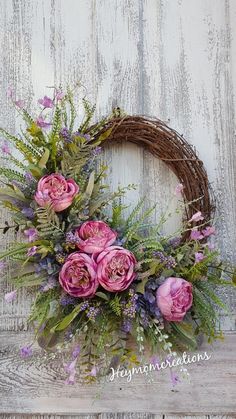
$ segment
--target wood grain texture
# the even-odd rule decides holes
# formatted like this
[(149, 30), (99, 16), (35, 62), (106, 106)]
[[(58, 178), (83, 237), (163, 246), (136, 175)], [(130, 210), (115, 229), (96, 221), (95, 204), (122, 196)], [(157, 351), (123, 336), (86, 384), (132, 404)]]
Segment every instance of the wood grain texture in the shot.
[[(1, 54), (0, 77), (0, 125), (14, 132), (20, 128), (20, 122), (6, 95), (7, 86), (12, 86), (18, 98), (22, 98), (35, 112), (37, 99), (50, 91), (47, 86), (74, 84), (80, 80), (83, 85), (83, 91), (91, 101), (97, 103), (96, 119), (108, 113), (113, 107), (119, 106), (127, 112), (158, 116), (180, 132), (196, 147), (207, 168), (218, 202), (218, 217), (219, 243), (224, 257), (235, 262), (236, 222), (236, 155), (235, 105), (236, 31), (235, 26), (236, 4), (234, 0), (94, 0), (0, 0), (0, 48)], [(160, 377), (157, 384), (148, 385), (142, 376), (129, 386), (118, 383), (106, 387), (100, 399), (94, 401), (97, 389), (78, 387), (65, 389), (61, 368), (57, 364), (50, 369), (40, 359), (35, 363), (22, 363), (16, 356), (18, 346), (25, 343), (27, 326), (26, 320), (32, 297), (21, 291), (16, 302), (7, 306), (3, 300), (3, 294), (12, 288), (8, 280), (0, 283), (0, 340), (2, 348), (0, 363), (0, 411), (13, 417), (15, 413), (70, 414), (80, 417), (79, 412), (94, 412), (91, 418), (96, 418), (98, 412), (105, 412), (99, 416), (104, 419), (107, 411), (116, 412), (133, 411), (174, 414), (171, 418), (194, 414), (208, 415), (212, 413), (236, 413), (233, 391), (235, 384), (235, 337), (230, 336), (223, 346), (217, 346), (214, 353), (215, 359), (206, 366), (193, 367), (192, 382), (171, 390), (168, 377)], [(177, 203), (172, 197), (177, 179), (165, 166), (140, 148), (130, 144), (109, 147), (104, 151), (103, 160), (109, 163), (109, 180), (113, 189), (119, 184), (136, 183), (138, 188), (127, 195), (126, 203), (132, 208), (140, 197), (146, 196), (146, 206), (158, 203), (154, 216), (156, 220), (168, 207), (173, 212)], [(235, 292), (228, 292), (222, 294), (231, 310), (232, 316), (222, 316), (222, 328), (235, 332), (236, 306)], [(120, 414), (113, 417), (160, 419), (150, 413)], [(172, 231), (178, 226), (179, 216), (167, 223), (166, 231)], [(12, 235), (1, 241), (1, 248), (6, 246), (16, 238)], [(9, 216), (1, 209), (0, 217), (3, 221)]]
[(172, 387), (170, 377), (170, 371), (166, 370), (152, 375), (143, 376), (139, 374), (134, 375), (131, 383), (127, 383), (125, 379), (119, 379), (100, 385), (85, 386), (78, 384), (69, 387), (64, 384), (65, 378), (63, 367), (63, 358), (53, 360), (48, 364), (35, 346), (35, 357), (22, 360), (19, 356), (19, 347), (30, 341), (31, 337), (28, 333), (18, 333), (2, 332), (0, 345), (1, 361), (1, 374), (0, 378), (1, 398), (0, 413), (76, 414), (111, 412), (146, 412), (160, 414), (203, 414), (214, 413), (229, 414), (235, 412), (236, 406), (234, 387), (236, 376), (235, 351), (236, 338), (234, 334), (228, 335), (224, 343), (218, 344), (213, 347), (203, 346), (200, 350), (205, 351), (212, 357), (209, 361), (192, 364), (187, 367), (190, 374), (190, 380), (185, 380), (180, 377), (181, 381), (176, 387)]

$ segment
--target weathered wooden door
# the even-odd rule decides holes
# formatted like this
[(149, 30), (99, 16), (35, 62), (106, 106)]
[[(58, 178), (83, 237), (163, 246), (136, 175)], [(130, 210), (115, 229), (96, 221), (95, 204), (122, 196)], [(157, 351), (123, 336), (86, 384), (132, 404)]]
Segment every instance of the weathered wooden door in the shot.
[[(236, 155), (235, 99), (236, 89), (236, 0), (0, 0), (0, 106), (0, 125), (12, 131), (19, 127), (19, 123), (6, 95), (7, 86), (16, 89), (17, 95), (33, 107), (33, 102), (47, 92), (46, 87), (61, 83), (65, 85), (80, 80), (85, 87), (88, 98), (97, 104), (97, 118), (107, 113), (115, 106), (119, 106), (127, 112), (158, 116), (180, 132), (196, 147), (207, 168), (217, 198), (219, 242), (224, 257), (235, 262), (236, 229)], [(206, 364), (193, 365), (190, 369), (191, 381), (182, 383), (173, 390), (166, 375), (159, 375), (154, 383), (150, 383), (142, 376), (137, 377), (129, 384), (124, 381), (116, 381), (103, 387), (65, 386), (60, 366), (48, 365), (42, 359), (23, 361), (18, 358), (18, 347), (29, 340), (26, 319), (32, 297), (22, 292), (16, 303), (7, 307), (2, 300), (2, 296), (11, 286), (5, 282), (1, 285), (0, 329), (0, 413), (3, 418), (8, 412), (12, 418), (17, 414), (50, 414), (73, 415), (86, 414), (90, 417), (109, 417), (108, 412), (142, 412), (136, 417), (172, 417), (198, 414), (202, 417), (213, 414), (236, 414), (236, 362), (235, 349), (236, 345), (235, 324), (236, 313), (235, 294), (229, 293), (223, 297), (230, 308), (230, 316), (222, 316), (222, 325), (226, 332), (226, 341), (209, 349), (213, 358)], [(127, 197), (131, 204), (148, 191), (150, 201), (159, 201), (156, 218), (168, 202), (175, 183), (174, 177), (164, 166), (136, 145), (114, 146), (106, 150), (103, 158), (111, 164), (110, 180), (114, 187), (119, 182), (125, 184), (132, 182), (138, 184), (138, 188)], [(2, 211), (1, 216), (3, 222), (7, 215)], [(128, 413), (119, 417), (132, 417)], [(1, 239), (2, 247), (8, 244)]]

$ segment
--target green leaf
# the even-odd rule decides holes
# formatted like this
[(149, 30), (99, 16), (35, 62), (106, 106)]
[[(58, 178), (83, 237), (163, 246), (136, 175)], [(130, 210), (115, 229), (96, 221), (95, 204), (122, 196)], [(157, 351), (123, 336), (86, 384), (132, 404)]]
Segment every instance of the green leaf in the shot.
[(45, 168), (49, 158), (50, 154), (50, 153), (49, 149), (45, 148), (45, 151), (43, 155), (39, 161), (38, 164), (39, 168), (43, 169)]
[(95, 176), (95, 172), (93, 172), (95, 171), (91, 172), (87, 186), (85, 191), (86, 199), (89, 199), (92, 194), (94, 186)]
[(99, 136), (98, 141), (101, 142), (107, 139), (110, 135), (112, 133), (113, 127), (112, 127), (108, 129)]
[(100, 298), (105, 299), (103, 300), (109, 301), (109, 296), (108, 295), (104, 293), (99, 291), (98, 293), (97, 291), (95, 295)]
[(29, 244), (26, 244), (19, 246), (13, 248), (5, 252), (0, 254), (0, 259), (2, 259), (6, 257), (15, 255), (19, 253), (21, 253), (27, 249), (28, 248), (32, 246), (32, 243), (27, 243)]
[(194, 350), (197, 348), (197, 343), (193, 333), (193, 330), (192, 325), (189, 324), (184, 322), (179, 323), (175, 322), (172, 322), (170, 323), (172, 328), (176, 333), (178, 337), (179, 336), (181, 340), (185, 340), (188, 347)]
[(81, 304), (77, 305), (73, 311), (65, 317), (59, 322), (51, 329), (51, 332), (60, 331), (61, 331), (67, 328), (74, 319), (76, 318), (80, 311), (81, 306), (82, 302)]
[(145, 286), (149, 278), (150, 277), (148, 277), (144, 279), (137, 285), (136, 290), (136, 292), (138, 292), (142, 294), (144, 294), (145, 290)]
[(54, 317), (57, 312), (59, 305), (59, 304), (57, 300), (52, 300), (51, 302), (50, 300), (49, 306), (49, 310), (47, 315), (47, 319), (49, 319), (53, 317)]

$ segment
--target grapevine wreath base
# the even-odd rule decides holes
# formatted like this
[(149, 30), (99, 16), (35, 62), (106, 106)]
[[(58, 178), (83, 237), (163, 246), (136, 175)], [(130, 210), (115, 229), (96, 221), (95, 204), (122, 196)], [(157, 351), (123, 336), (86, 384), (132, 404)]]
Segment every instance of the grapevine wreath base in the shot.
[[(4, 235), (13, 230), (17, 235), (16, 239), (8, 249), (0, 255), (3, 275), (9, 262), (12, 267), (12, 289), (5, 294), (6, 305), (18, 298), (19, 288), (30, 289), (34, 297), (28, 324), (34, 329), (35, 339), (20, 349), (20, 355), (27, 358), (34, 355), (33, 343), (37, 341), (43, 350), (46, 360), (56, 357), (63, 360), (62, 366), (67, 376), (66, 383), (72, 384), (79, 378), (91, 383), (110, 373), (112, 368), (129, 368), (140, 365), (164, 359), (173, 360), (180, 351), (197, 349), (198, 336), (206, 335), (209, 342), (222, 336), (216, 305), (223, 309), (224, 305), (216, 294), (215, 286), (234, 286), (233, 270), (221, 261), (218, 250), (214, 248), (213, 239), (216, 232), (212, 222), (212, 208), (207, 175), (203, 165), (190, 145), (176, 132), (159, 120), (145, 117), (121, 115), (119, 109), (96, 124), (91, 123), (95, 108), (83, 98), (84, 119), (78, 123), (72, 90), (53, 89), (53, 94), (39, 99), (37, 111), (32, 115), (25, 109), (23, 100), (16, 99), (11, 89), (9, 95), (26, 126), (17, 137), (0, 128), (1, 136), (5, 138), (1, 145), (5, 166), (0, 169), (2, 177), (1, 204), (12, 213), (11, 225), (7, 220), (1, 230)], [(118, 188), (117, 192), (111, 192), (106, 183), (106, 167), (99, 165), (99, 155), (105, 144), (118, 141), (130, 141), (145, 147), (155, 156), (164, 161), (178, 177), (179, 183), (173, 193), (184, 198), (185, 212), (182, 229), (171, 236), (162, 235), (164, 219), (155, 226), (149, 220), (154, 208), (144, 209), (144, 200), (139, 201), (126, 219), (123, 215), (123, 196), (133, 185)], [(174, 384), (180, 379), (172, 370), (171, 376)], [(130, 338), (135, 342), (131, 347), (128, 343)]]

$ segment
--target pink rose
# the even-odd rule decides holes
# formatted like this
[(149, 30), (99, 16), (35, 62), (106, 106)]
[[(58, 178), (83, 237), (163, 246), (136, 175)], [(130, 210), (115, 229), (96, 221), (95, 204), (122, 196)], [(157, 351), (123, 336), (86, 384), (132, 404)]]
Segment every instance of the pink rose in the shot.
[(100, 252), (112, 244), (113, 244), (116, 239), (117, 235), (105, 222), (101, 221), (87, 221), (82, 224), (80, 228), (77, 229), (75, 233), (79, 238), (78, 248), (82, 251), (89, 253), (95, 253)]
[(97, 262), (97, 275), (100, 285), (108, 291), (113, 292), (118, 292), (127, 289), (132, 282), (135, 278), (135, 274), (134, 270), (136, 262), (134, 255), (129, 251), (121, 247), (117, 246), (110, 246), (98, 255), (96, 262)]
[(186, 313), (192, 305), (193, 298), (192, 293), (192, 284), (185, 280), (181, 278), (169, 277), (165, 281), (158, 289), (156, 295), (157, 301), (157, 305), (166, 320), (178, 322), (182, 321)]
[(62, 175), (58, 174), (52, 174), (50, 175), (46, 175), (39, 180), (35, 196), (35, 200), (38, 204), (40, 206), (44, 207), (49, 204), (50, 204), (56, 213), (62, 211), (70, 206), (75, 196), (79, 190), (78, 186), (73, 179), (65, 179)]
[(83, 253), (74, 252), (67, 258), (60, 272), (59, 277), (59, 281), (64, 290), (69, 294), (75, 297), (91, 297), (95, 294), (99, 284), (97, 280), (96, 269), (97, 267), (95, 261), (89, 256)]

